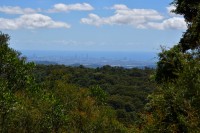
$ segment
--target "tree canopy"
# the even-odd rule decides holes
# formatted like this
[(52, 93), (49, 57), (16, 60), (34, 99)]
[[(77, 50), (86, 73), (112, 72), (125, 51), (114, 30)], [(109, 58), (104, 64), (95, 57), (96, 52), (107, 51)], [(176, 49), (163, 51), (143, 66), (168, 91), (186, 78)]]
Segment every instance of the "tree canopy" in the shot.
[[(170, 49), (163, 49), (159, 55), (159, 59), (155, 73), (154, 78), (148, 79), (154, 70), (147, 68), (142, 70), (137, 68), (127, 69), (116, 67), (105, 66), (101, 68), (93, 69), (83, 67), (85, 66), (75, 67), (67, 67), (63, 65), (53, 65), (47, 66), (41, 65), (35, 66), (34, 63), (29, 63), (20, 53), (9, 47), (9, 35), (0, 33), (0, 128), (0, 132), (4, 133), (11, 132), (28, 132), (32, 133), (47, 132), (57, 133), (61, 132), (94, 133), (112, 132), (121, 133), (131, 132), (166, 133), (178, 133), (182, 132), (187, 133), (195, 133), (200, 132), (200, 107), (199, 103), (200, 99), (200, 65), (199, 61), (200, 53), (200, 0), (174, 0), (172, 3), (176, 8), (174, 12), (183, 16), (187, 22), (188, 28), (181, 38), (179, 43)], [(152, 79), (155, 79), (156, 85)]]
[(26, 88), (30, 83), (32, 79), (31, 76), (31, 72), (33, 69), (34, 64), (32, 63), (27, 63), (25, 58), (21, 56), (21, 54), (8, 46), (9, 44), (8, 42), (10, 38), (9, 35), (1, 33), (0, 34), (0, 79), (6, 81), (9, 89), (14, 91), (20, 89)]
[(155, 76), (158, 86), (155, 92), (149, 96), (149, 102), (146, 106), (146, 112), (143, 116), (146, 125), (143, 131), (146, 132), (162, 132), (177, 133), (181, 132), (188, 133), (193, 133), (200, 132), (200, 114), (200, 107), (198, 103), (200, 97), (199, 93), (200, 89), (200, 66), (199, 62), (200, 34), (200, 0), (174, 0), (173, 4), (176, 6), (175, 13), (183, 15), (188, 25), (188, 28), (180, 40), (180, 43), (168, 50), (164, 49), (159, 55), (159, 60), (157, 64), (157, 68)]
[(28, 63), (24, 57), (22, 57), (20, 53), (14, 50), (8, 46), (9, 36), (5, 34), (1, 33), (0, 36), (0, 102), (0, 132), (4, 133), (21, 132), (28, 132), (32, 133), (47, 132), (57, 133), (62, 132), (84, 132), (92, 132), (127, 132), (127, 128), (120, 122), (116, 118), (115, 110), (114, 110), (109, 106), (105, 103), (106, 93), (102, 89), (98, 87), (94, 87), (90, 89), (82, 88), (76, 85), (67, 83), (65, 79), (67, 78), (66, 73), (63, 73), (60, 71), (54, 71), (54, 74), (61, 72), (62, 74), (60, 78), (55, 75), (51, 77), (44, 77), (48, 79), (44, 83), (41, 79), (39, 84), (36, 82), (33, 75), (34, 63)]
[(183, 36), (180, 41), (180, 45), (182, 46), (182, 51), (184, 52), (190, 49), (192, 50), (197, 49), (199, 50), (200, 44), (200, 31), (199, 33), (200, 27), (200, 0), (175, 0), (171, 3), (177, 8), (173, 11), (176, 13), (184, 16), (185, 20), (186, 21), (188, 25), (188, 29), (186, 31), (183, 35)]

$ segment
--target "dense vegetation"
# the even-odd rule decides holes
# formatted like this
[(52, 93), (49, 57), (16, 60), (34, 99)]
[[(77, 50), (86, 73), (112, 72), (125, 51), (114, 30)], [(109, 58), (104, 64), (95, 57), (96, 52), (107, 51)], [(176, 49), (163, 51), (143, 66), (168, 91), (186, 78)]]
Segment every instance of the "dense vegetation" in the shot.
[[(97, 87), (93, 87), (90, 89), (82, 88), (72, 84), (68, 83), (66, 75), (68, 73), (63, 73), (61, 69), (56, 69), (52, 74), (52, 76), (44, 75), (42, 78), (46, 80), (39, 79), (39, 81), (34, 79), (34, 63), (27, 63), (25, 59), (16, 51), (8, 47), (9, 36), (1, 33), (0, 38), (0, 75), (0, 132), (4, 133), (9, 132), (53, 132), (127, 132), (127, 128), (116, 119), (115, 111), (111, 107), (107, 105), (105, 100), (106, 94), (103, 90)], [(61, 76), (56, 74), (60, 72)]]
[(149, 77), (155, 70), (147, 68), (143, 69), (134, 68), (132, 69), (127, 69), (120, 67), (115, 67), (105, 66), (101, 68), (94, 69), (86, 68), (82, 66), (76, 67), (69, 67), (58, 65), (53, 65), (47, 66), (43, 65), (39, 65), (35, 67), (34, 73), (37, 81), (40, 85), (41, 83), (45, 84), (49, 83), (51, 88), (53, 86), (55, 81), (59, 81), (60, 80), (64, 81), (69, 84), (73, 84), (79, 87), (85, 88), (89, 88), (89, 90), (96, 87), (96, 88), (103, 89), (107, 95), (104, 101), (114, 109), (116, 110), (118, 120), (128, 126), (132, 124), (138, 120), (137, 116), (138, 112), (142, 111), (144, 106), (147, 102), (147, 96), (154, 90), (153, 83), (149, 82)]
[(174, 0), (173, 3), (176, 7), (175, 13), (183, 15), (188, 25), (188, 29), (183, 35), (179, 43), (169, 50), (165, 49), (160, 53), (156, 71), (152, 76), (154, 70), (146, 68), (144, 69), (127, 69), (116, 67), (105, 66), (101, 68), (94, 69), (84, 68), (83, 66), (75, 67), (68, 67), (60, 65), (51, 65), (47, 66), (41, 65), (36, 66), (32, 63), (27, 63), (25, 58), (20, 55), (20, 53), (8, 47), (9, 36), (2, 33), (0, 35), (0, 126), (0, 132), (4, 133), (27, 132), (48, 132), (57, 133), (61, 132), (84, 133), (105, 133), (141, 132), (156, 133), (196, 133), (200, 132), (200, 108), (199, 104), (200, 98), (200, 68), (199, 59), (200, 34), (199, 29), (200, 19), (200, 1), (184, 0)]
[(153, 132), (177, 133), (181, 132), (186, 133), (195, 133), (200, 132), (200, 105), (199, 107), (200, 95), (199, 93), (200, 89), (200, 66), (199, 62), (200, 48), (200, 1), (198, 0), (174, 0), (173, 4), (176, 6), (175, 13), (183, 15), (187, 23), (188, 28), (181, 38), (179, 43), (169, 50), (163, 49), (159, 56), (159, 60), (155, 76), (155, 81), (157, 82), (158, 86), (157, 90), (149, 96), (149, 102), (146, 106), (146, 113), (144, 113), (143, 118), (146, 125), (143, 129), (143, 131), (148, 132)]
[(105, 66), (97, 69), (85, 68), (83, 66), (75, 67), (68, 67), (60, 65), (36, 65), (32, 63), (27, 63), (25, 58), (21, 57), (20, 53), (8, 47), (9, 36), (5, 34), (1, 34), (0, 37), (1, 43), (0, 52), (1, 54), (0, 58), (1, 62), (0, 85), (0, 132), (80, 132), (132, 132), (135, 130), (134, 125), (138, 120), (137, 115), (142, 111), (144, 106), (147, 102), (146, 96), (152, 92), (153, 88), (148, 79), (149, 75), (152, 74), (153, 70), (148, 68), (142, 69), (127, 69), (119, 67), (115, 67)]

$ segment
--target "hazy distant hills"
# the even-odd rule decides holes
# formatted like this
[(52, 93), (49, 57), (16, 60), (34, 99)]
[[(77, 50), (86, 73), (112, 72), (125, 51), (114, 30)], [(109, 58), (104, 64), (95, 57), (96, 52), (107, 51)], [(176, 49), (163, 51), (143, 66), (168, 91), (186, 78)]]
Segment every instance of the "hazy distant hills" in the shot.
[(38, 64), (52, 65), (59, 64), (74, 66), (78, 66), (82, 65), (86, 67), (94, 68), (101, 67), (105, 65), (115, 66), (129, 68), (140, 67), (138, 68), (149, 67), (153, 68), (155, 67), (156, 57), (156, 53), (150, 52), (106, 52), (78, 51), (27, 51), (22, 51), (23, 55), (27, 57), (28, 61), (32, 61)]
[(39, 61), (35, 60), (35, 62), (33, 59), (33, 62), (37, 64), (50, 65), (58, 65), (58, 63), (50, 61)]

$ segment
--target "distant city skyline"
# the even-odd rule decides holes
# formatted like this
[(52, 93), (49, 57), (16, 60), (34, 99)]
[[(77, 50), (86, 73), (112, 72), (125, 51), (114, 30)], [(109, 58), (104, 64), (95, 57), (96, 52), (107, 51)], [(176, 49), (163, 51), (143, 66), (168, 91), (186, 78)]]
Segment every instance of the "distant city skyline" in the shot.
[(80, 51), (77, 52), (73, 51), (65, 51), (67, 52), (59, 51), (22, 51), (23, 55), (27, 57), (28, 61), (32, 61), (39, 64), (60, 64), (73, 66), (77, 66), (82, 65), (86, 67), (93, 67), (91, 68), (101, 67), (105, 65), (116, 66), (122, 67), (129, 68), (137, 67), (142, 68), (146, 66), (149, 67), (155, 67), (157, 59), (157, 57), (156, 53), (150, 52), (110, 52), (102, 52)]
[(45, 0), (2, 0), (0, 7), (0, 31), (9, 34), (11, 37), (10, 46), (15, 49), (20, 50), (39, 50), (54, 51), (52, 50), (61, 51), (159, 51), (161, 45), (168, 47), (171, 47), (178, 42), (183, 33), (186, 29), (186, 24), (182, 16), (177, 15), (169, 12), (175, 8), (170, 4), (172, 0), (159, 1), (161, 0), (153, 0), (149, 1), (145, 0), (86, 0), (75, 0), (71, 1), (61, 0), (51, 0), (53, 1)]

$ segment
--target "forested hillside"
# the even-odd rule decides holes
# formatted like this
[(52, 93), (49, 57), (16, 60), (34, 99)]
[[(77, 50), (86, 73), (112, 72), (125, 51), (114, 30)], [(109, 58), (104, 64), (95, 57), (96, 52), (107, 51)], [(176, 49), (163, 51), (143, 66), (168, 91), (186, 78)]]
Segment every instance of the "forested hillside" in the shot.
[(96, 69), (86, 68), (82, 66), (76, 67), (69, 67), (61, 65), (36, 65), (33, 63), (27, 63), (25, 58), (18, 52), (8, 47), (9, 36), (5, 34), (1, 34), (0, 37), (1, 44), (0, 50), (1, 56), (0, 87), (1, 91), (0, 104), (0, 131), (3, 132), (132, 132), (136, 130), (135, 125), (140, 122), (139, 113), (143, 111), (144, 106), (147, 102), (147, 96), (154, 90), (153, 82), (150, 82), (149, 77), (155, 71), (149, 68), (141, 69), (136, 68), (132, 69), (127, 69), (119, 67), (114, 67), (106, 66)]
[[(93, 87), (91, 90), (68, 83), (66, 73), (62, 73), (62, 69), (58, 69), (54, 71), (55, 75), (50, 76), (46, 75), (40, 77), (40, 82), (36, 82), (34, 75), (35, 67), (33, 63), (27, 63), (24, 57), (21, 57), (20, 53), (8, 47), (9, 36), (5, 34), (0, 34), (0, 62), (1, 60), (0, 72), (0, 132), (4, 133), (9, 132), (13, 133), (32, 132), (34, 133), (39, 132), (56, 132), (54, 133), (63, 132), (127, 132), (128, 130), (125, 126), (116, 119), (115, 111), (111, 107), (107, 105), (105, 100), (106, 94), (103, 90), (97, 87)], [(64, 74), (62, 75), (56, 75), (56, 73)], [(42, 78), (47, 79), (43, 82)]]
[(58, 133), (158, 133), (196, 133), (200, 132), (200, 108), (199, 104), (200, 100), (200, 53), (200, 31), (200, 0), (193, 1), (185, 0), (174, 0), (173, 4), (176, 8), (174, 12), (183, 16), (187, 23), (188, 29), (183, 35), (178, 44), (169, 49), (162, 48), (162, 50), (158, 55), (159, 59), (156, 70), (147, 68), (143, 69), (134, 68), (130, 69), (106, 66), (99, 68), (93, 69), (82, 66), (76, 67), (72, 67), (61, 65), (36, 65), (31, 62), (27, 62), (25, 57), (22, 57), (20, 53), (9, 47), (9, 35), (0, 33), (0, 133), (39, 133), (43, 132)]
[(154, 89), (153, 82), (150, 82), (149, 76), (153, 74), (154, 70), (149, 68), (141, 69), (136, 68), (130, 69), (126, 69), (121, 67), (117, 67), (105, 66), (101, 68), (92, 69), (90, 68), (86, 68), (82, 66), (76, 67), (69, 67), (58, 65), (52, 65), (48, 66), (44, 65), (36, 65), (34, 72), (36, 81), (40, 84), (51, 84), (53, 86), (55, 81), (64, 81), (69, 84), (73, 84), (80, 88), (87, 88), (90, 90), (94, 88), (98, 88), (104, 90), (106, 95), (104, 103), (105, 102), (114, 109), (116, 110), (118, 120), (123, 123), (127, 126), (131, 125), (139, 119), (137, 118), (138, 112), (141, 112), (143, 110), (144, 106), (147, 102), (147, 97)]

